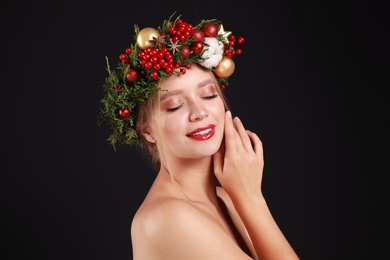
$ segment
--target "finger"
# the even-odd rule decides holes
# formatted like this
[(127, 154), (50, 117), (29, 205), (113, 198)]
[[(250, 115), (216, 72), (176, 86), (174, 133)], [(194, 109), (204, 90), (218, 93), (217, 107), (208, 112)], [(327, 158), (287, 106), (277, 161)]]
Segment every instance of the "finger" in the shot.
[(236, 152), (237, 148), (237, 143), (236, 139), (237, 135), (238, 135), (236, 130), (234, 127), (232, 116), (230, 111), (227, 111), (225, 115), (225, 126), (224, 124), (225, 130), (225, 144), (226, 154), (228, 155), (229, 153)]
[(223, 164), (225, 148), (225, 144), (223, 143), (222, 143), (219, 149), (213, 156), (213, 163), (214, 173), (217, 178), (218, 179), (221, 175), (223, 172)]
[(244, 127), (241, 120), (240, 121), (239, 117), (235, 117), (234, 120), (234, 121), (236, 128), (241, 140), (241, 142), (246, 151), (253, 151), (252, 144), (247, 132)]
[(263, 160), (263, 147), (262, 142), (258, 136), (258, 135), (248, 130), (246, 130), (247, 134), (249, 137), (253, 146), (253, 149), (255, 153), (259, 158)]

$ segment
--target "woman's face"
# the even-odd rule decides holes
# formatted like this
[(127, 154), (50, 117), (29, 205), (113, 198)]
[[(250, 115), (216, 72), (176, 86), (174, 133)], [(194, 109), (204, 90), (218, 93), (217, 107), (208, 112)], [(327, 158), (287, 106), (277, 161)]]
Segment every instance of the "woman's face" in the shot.
[[(213, 155), (220, 147), (224, 132), (224, 125), (225, 107), (222, 98), (217, 90), (218, 86), (210, 73), (197, 67), (192, 67), (184, 75), (176, 76), (172, 76), (160, 83), (160, 88), (163, 90), (159, 92), (160, 100), (160, 105), (159, 110), (162, 136), (154, 134), (157, 143), (163, 143), (164, 152), (168, 152), (170, 156), (184, 158), (197, 158)], [(151, 128), (154, 133), (158, 132), (155, 126)]]

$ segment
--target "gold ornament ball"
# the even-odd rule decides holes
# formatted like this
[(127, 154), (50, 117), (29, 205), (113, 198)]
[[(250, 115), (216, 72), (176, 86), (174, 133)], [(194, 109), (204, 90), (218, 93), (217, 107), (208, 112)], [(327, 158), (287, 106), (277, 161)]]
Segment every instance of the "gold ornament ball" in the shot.
[(137, 41), (136, 39), (137, 44), (141, 49), (145, 49), (147, 47), (152, 45), (153, 44), (149, 41), (157, 39), (160, 35), (160, 34), (156, 29), (149, 27), (147, 27), (138, 32), (137, 39)]
[(234, 61), (230, 58), (226, 56), (224, 56), (219, 64), (215, 69), (215, 75), (221, 78), (227, 78), (232, 75), (235, 69), (235, 65)]

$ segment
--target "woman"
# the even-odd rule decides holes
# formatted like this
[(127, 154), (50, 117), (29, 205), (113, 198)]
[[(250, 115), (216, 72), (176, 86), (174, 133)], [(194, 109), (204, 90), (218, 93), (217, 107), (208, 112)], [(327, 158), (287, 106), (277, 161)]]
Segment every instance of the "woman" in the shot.
[[(238, 117), (232, 117), (221, 90), (221, 85), (227, 84), (227, 79), (234, 71), (232, 57), (226, 50), (233, 52), (235, 37), (224, 31), (222, 25), (216, 20), (203, 21), (197, 26), (193, 27), (178, 18), (173, 22), (165, 21), (164, 27), (157, 30), (148, 27), (147, 33), (136, 28), (137, 44), (126, 50), (126, 54), (120, 56), (119, 75), (108, 68), (110, 76), (107, 80), (106, 88), (109, 92), (103, 100), (105, 107), (101, 114), (109, 118), (114, 131), (109, 140), (113, 143), (140, 144), (147, 149), (159, 171), (145, 199), (135, 215), (131, 227), (131, 236), (134, 259), (299, 259), (273, 219), (261, 190), (263, 163), (262, 143), (256, 134), (245, 129)], [(161, 70), (157, 67), (144, 65), (153, 56), (169, 58), (152, 51), (163, 52), (164, 46), (171, 46), (170, 53), (177, 52), (178, 57), (172, 59), (172, 70)], [(191, 33), (185, 38), (173, 38), (187, 30)], [(198, 28), (204, 33), (203, 38), (195, 35)], [(187, 46), (192, 50), (189, 56), (182, 50)], [(195, 48), (198, 42), (203, 44), (201, 52)], [(146, 96), (142, 96), (146, 85), (149, 89)], [(140, 101), (133, 101), (140, 96), (145, 97)], [(220, 27), (217, 34), (211, 33)], [(144, 59), (147, 52), (151, 56)], [(229, 65), (223, 64), (227, 58)], [(154, 72), (160, 73), (156, 78)]]

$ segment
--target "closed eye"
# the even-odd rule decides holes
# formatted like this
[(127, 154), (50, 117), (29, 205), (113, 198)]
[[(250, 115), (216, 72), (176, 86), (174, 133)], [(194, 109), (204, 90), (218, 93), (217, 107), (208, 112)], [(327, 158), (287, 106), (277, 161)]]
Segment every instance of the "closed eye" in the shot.
[[(177, 110), (182, 107), (184, 103), (179, 106), (170, 108), (168, 108), (165, 110), (168, 112), (173, 112)], [(209, 100), (217, 98), (220, 95), (216, 94), (214, 94), (209, 96), (203, 97), (203, 98), (207, 100)]]
[(218, 97), (218, 94), (212, 94), (214, 95), (204, 97), (204, 99), (213, 99)]
[(167, 108), (167, 112), (173, 112), (179, 109), (182, 105), (179, 106), (171, 108)]

